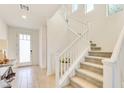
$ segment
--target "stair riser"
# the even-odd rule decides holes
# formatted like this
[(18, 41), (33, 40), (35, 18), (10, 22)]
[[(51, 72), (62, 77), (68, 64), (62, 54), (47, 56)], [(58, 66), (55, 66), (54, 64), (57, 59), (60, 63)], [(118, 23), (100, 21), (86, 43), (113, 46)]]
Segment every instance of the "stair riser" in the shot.
[(101, 51), (101, 49), (89, 49), (92, 51)]
[(85, 57), (85, 61), (88, 62), (98, 64), (102, 65), (103, 63), (102, 64), (102, 59), (92, 58)]
[(103, 87), (103, 83), (100, 81), (89, 76), (85, 74), (81, 73), (77, 71), (76, 70), (76, 75), (90, 82), (94, 84), (100, 88), (101, 87)]
[(98, 68), (84, 64), (81, 64), (80, 67), (84, 69), (89, 70), (91, 71), (102, 75), (103, 73), (103, 69), (99, 68)]
[(70, 83), (74, 88), (82, 88), (80, 85), (71, 80)]
[(100, 51), (102, 49), (99, 47), (91, 47), (91, 51)]
[(97, 45), (95, 44), (90, 44), (91, 47), (95, 47)]
[(111, 53), (105, 53), (101, 52), (103, 53), (97, 52), (89, 52), (89, 54), (88, 52), (89, 56), (94, 56), (101, 57), (105, 57), (110, 58), (111, 57)]

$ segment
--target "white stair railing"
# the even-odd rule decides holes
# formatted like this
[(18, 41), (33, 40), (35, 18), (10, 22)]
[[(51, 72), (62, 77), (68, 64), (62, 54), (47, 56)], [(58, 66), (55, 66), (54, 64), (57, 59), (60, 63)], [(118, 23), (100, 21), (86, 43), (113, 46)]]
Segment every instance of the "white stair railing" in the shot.
[[(70, 31), (78, 37), (64, 49), (61, 53), (56, 55), (56, 83), (57, 87), (60, 87), (65, 78), (65, 77), (69, 75), (68, 71), (71, 71), (74, 70), (74, 66), (75, 62), (79, 61), (78, 62), (80, 61), (78, 60), (76, 59), (80, 59), (82, 56), (81, 57), (82, 53), (86, 50), (87, 47), (88, 49), (89, 43), (88, 45), (88, 41), (89, 25), (86, 23), (84, 23), (80, 21), (80, 22), (76, 19), (74, 19), (70, 17), (69, 17), (66, 19), (65, 20), (67, 24), (67, 30)], [(78, 33), (75, 31), (73, 29), (68, 23), (70, 20), (70, 19), (75, 21), (80, 24), (81, 24), (82, 30), (80, 33)], [(71, 70), (70, 69), (71, 67)]]
[(86, 48), (88, 47), (87, 40), (86, 42), (85, 38), (88, 33), (88, 31), (86, 31), (83, 35), (73, 41), (65, 50), (56, 57), (56, 83), (59, 88), (60, 84), (60, 83), (65, 74), (69, 69), (75, 62)]
[(124, 87), (124, 26), (122, 30), (123, 31), (121, 31), (118, 39), (114, 49), (112, 55), (110, 59), (107, 59), (103, 60), (103, 87), (117, 88), (118, 87)]
[[(90, 24), (86, 23), (80, 21), (75, 18), (67, 16), (65, 18), (65, 14), (64, 16), (62, 12), (63, 21), (64, 20), (65, 20), (66, 26), (67, 31), (69, 31), (76, 35), (78, 37), (73, 41), (60, 53), (58, 54), (57, 52), (56, 59), (56, 85), (57, 87), (61, 87), (62, 84), (66, 78), (66, 77), (70, 75), (70, 71), (71, 73), (75, 68), (77, 64), (80, 60), (81, 57), (82, 59), (82, 54), (83, 56), (84, 52), (88, 46), (89, 45), (88, 42), (89, 25)], [(81, 29), (80, 32), (75, 31), (70, 24), (70, 21), (72, 24), (72, 21), (70, 20), (72, 20), (78, 24), (80, 24), (81, 28), (80, 26)], [(62, 8), (65, 9), (65, 8), (66, 7)], [(65, 12), (67, 12), (66, 9)]]

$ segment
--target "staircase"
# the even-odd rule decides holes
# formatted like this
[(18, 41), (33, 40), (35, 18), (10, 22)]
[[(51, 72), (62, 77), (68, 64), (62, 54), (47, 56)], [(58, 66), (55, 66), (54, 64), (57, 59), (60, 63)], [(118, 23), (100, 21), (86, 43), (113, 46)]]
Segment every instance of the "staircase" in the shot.
[(80, 64), (80, 68), (75, 71), (76, 72), (75, 76), (71, 77), (70, 79), (70, 83), (66, 86), (63, 88), (102, 88), (103, 86), (103, 68), (102, 59), (106, 58), (110, 58), (112, 54), (112, 52), (105, 52), (101, 51), (101, 47), (99, 47), (94, 43), (91, 41), (90, 42), (90, 51), (88, 52), (88, 56), (85, 56), (85, 62), (83, 62)]

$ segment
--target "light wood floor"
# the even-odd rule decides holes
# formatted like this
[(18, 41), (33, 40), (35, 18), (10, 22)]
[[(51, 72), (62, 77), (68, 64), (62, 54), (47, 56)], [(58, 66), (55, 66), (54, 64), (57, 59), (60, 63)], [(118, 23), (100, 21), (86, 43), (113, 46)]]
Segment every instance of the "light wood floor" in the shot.
[(46, 72), (45, 70), (41, 70), (40, 67), (36, 66), (32, 66), (30, 67), (25, 67), (17, 68), (16, 71), (16, 79), (12, 82), (13, 88), (54, 88), (55, 86), (55, 77), (54, 75), (50, 76), (48, 76), (47, 77)]

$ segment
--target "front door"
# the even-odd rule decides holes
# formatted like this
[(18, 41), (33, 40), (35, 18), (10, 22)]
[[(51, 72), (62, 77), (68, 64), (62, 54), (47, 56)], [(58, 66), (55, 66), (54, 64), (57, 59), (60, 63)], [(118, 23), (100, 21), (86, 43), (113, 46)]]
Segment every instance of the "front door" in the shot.
[(20, 33), (18, 36), (18, 56), (19, 54), (18, 58), (19, 64), (17, 65), (22, 66), (32, 65), (32, 38), (31, 34), (27, 33), (29, 34), (25, 33)]

